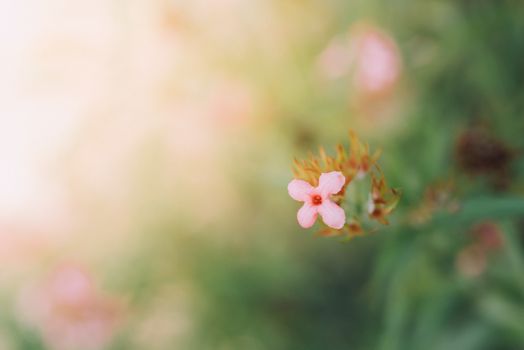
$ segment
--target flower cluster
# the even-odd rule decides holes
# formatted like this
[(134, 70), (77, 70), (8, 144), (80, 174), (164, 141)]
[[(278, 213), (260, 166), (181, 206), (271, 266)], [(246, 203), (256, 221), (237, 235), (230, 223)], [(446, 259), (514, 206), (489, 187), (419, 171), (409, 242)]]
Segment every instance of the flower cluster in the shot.
[[(350, 146), (348, 150), (341, 144), (336, 147), (336, 156), (329, 156), (321, 146), (318, 155), (310, 154), (307, 160), (294, 160), (293, 172), (295, 177), (288, 185), (288, 192), (293, 199), (304, 203), (297, 215), (298, 222), (304, 229), (313, 226), (319, 213), (325, 225), (320, 231), (320, 235), (341, 235), (346, 234), (350, 237), (375, 230), (378, 224), (388, 225), (388, 217), (394, 209), (400, 198), (400, 193), (396, 190), (388, 187), (383, 174), (377, 162), (380, 155), (380, 150), (370, 154), (369, 145), (362, 143), (354, 132), (350, 130), (349, 135)], [(346, 218), (346, 210), (349, 214)]]

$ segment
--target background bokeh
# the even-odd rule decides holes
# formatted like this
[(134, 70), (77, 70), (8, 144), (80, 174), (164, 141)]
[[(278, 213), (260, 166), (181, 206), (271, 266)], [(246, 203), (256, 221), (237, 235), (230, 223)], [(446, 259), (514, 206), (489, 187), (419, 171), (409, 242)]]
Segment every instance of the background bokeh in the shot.
[[(112, 349), (253, 350), (394, 349), (524, 349), (524, 101), (524, 6), (518, 0), (88, 0), (0, 0), (0, 350), (50, 349), (57, 350)], [(298, 226), (295, 216), (299, 205), (286, 194), (292, 158), (346, 141), (349, 128), (382, 152), (380, 163), (390, 185), (402, 190), (402, 199), (387, 228), (347, 242), (339, 238), (321, 238)]]

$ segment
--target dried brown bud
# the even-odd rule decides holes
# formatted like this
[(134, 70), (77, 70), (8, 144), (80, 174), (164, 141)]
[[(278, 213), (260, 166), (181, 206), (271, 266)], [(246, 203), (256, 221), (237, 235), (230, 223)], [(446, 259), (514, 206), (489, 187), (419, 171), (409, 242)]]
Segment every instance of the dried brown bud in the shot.
[(459, 166), (466, 172), (474, 175), (478, 174), (487, 173), (491, 174), (506, 171), (514, 157), (514, 153), (505, 143), (494, 136), (484, 128), (477, 127), (461, 133), (456, 145), (456, 158)]

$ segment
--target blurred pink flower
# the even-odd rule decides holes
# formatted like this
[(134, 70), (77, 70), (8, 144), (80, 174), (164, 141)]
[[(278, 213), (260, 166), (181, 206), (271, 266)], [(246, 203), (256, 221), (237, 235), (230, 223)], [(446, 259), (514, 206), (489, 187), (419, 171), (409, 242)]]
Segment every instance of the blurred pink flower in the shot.
[(472, 244), (462, 249), (456, 258), (455, 263), (457, 269), (463, 276), (468, 277), (476, 277), (482, 274), (486, 270), (487, 264), (487, 260), (486, 256), (485, 251), (481, 245), (476, 244)]
[(41, 333), (45, 342), (51, 349), (62, 350), (70, 350), (87, 349), (92, 350), (105, 348), (111, 339), (118, 323), (121, 307), (114, 299), (101, 295), (95, 287), (94, 282), (86, 271), (74, 265), (67, 265), (59, 268), (53, 272), (41, 283), (22, 291), (19, 301), (19, 310), (22, 321), (37, 328)]
[(346, 41), (339, 38), (334, 38), (324, 51), (320, 55), (317, 63), (319, 72), (322, 76), (330, 80), (333, 80), (341, 78), (348, 73), (351, 62), (351, 53)]
[(487, 221), (474, 225), (469, 232), (474, 241), (460, 251), (456, 258), (456, 267), (461, 274), (467, 277), (475, 277), (482, 274), (487, 268), (489, 261), (489, 254), (494, 253), (503, 246), (503, 233), (498, 225), (493, 222)]
[(370, 25), (362, 24), (356, 26), (352, 31), (350, 35), (350, 42), (355, 58), (355, 73), (354, 82), (358, 90), (365, 93), (374, 94), (379, 94), (389, 91), (397, 82), (400, 76), (401, 66), (400, 58), (397, 47), (394, 41), (388, 34), (377, 27)]
[(318, 214), (320, 214), (325, 224), (332, 228), (341, 229), (345, 223), (345, 213), (343, 209), (329, 199), (331, 194), (337, 194), (341, 190), (345, 183), (345, 178), (341, 172), (332, 171), (334, 172), (322, 173), (319, 179), (319, 184), (315, 189), (306, 181), (294, 179), (289, 183), (288, 188), (289, 195), (295, 200), (304, 202), (304, 204), (299, 210), (297, 214), (297, 218), (300, 225), (304, 228), (309, 228), (314, 224), (317, 218)]
[(354, 86), (358, 93), (366, 95), (379, 95), (389, 92), (399, 80), (401, 69), (401, 60), (398, 48), (393, 38), (377, 26), (363, 22), (358, 22), (350, 28), (348, 39), (334, 38), (327, 47), (320, 55), (317, 63), (320, 73), (323, 77), (331, 80), (341, 78), (351, 73)]
[(493, 222), (487, 221), (477, 225), (472, 228), (471, 233), (478, 244), (487, 252), (495, 251), (499, 249), (503, 246), (503, 239), (504, 235), (499, 226)]

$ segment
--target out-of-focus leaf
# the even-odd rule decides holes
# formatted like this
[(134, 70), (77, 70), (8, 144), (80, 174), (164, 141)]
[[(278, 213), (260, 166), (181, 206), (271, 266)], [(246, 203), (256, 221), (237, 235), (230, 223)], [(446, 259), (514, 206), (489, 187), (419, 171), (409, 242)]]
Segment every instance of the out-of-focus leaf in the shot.
[(416, 314), (414, 328), (412, 334), (412, 349), (419, 349), (426, 348), (437, 339), (442, 329), (446, 328), (446, 321), (452, 311), (454, 303), (456, 302), (456, 286), (452, 286), (446, 290), (437, 291)]
[(489, 349), (489, 343), (486, 341), (489, 339), (490, 329), (489, 325), (481, 323), (472, 323), (472, 324), (462, 328), (450, 330), (441, 334), (440, 341), (436, 342), (433, 346), (425, 347), (426, 349), (443, 350), (472, 350)]
[(521, 289), (522, 295), (524, 298), (524, 257), (522, 253), (522, 249), (517, 239), (515, 229), (513, 223), (505, 222), (500, 225), (504, 234), (505, 243), (504, 245), (507, 256), (514, 275), (514, 280), (517, 282)]
[(524, 342), (524, 307), (522, 303), (517, 304), (504, 299), (496, 295), (486, 297), (480, 301), (480, 310), (483, 316), (498, 327), (505, 330), (510, 334), (521, 342)]
[(461, 205), (460, 209), (455, 213), (442, 213), (436, 214), (434, 218), (429, 224), (429, 226), (437, 226), (443, 228), (451, 228), (455, 227), (466, 226), (476, 221), (490, 219), (497, 220), (523, 216), (524, 214), (524, 198), (520, 197), (481, 197), (479, 198), (471, 198), (464, 201)]

